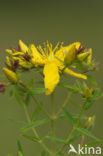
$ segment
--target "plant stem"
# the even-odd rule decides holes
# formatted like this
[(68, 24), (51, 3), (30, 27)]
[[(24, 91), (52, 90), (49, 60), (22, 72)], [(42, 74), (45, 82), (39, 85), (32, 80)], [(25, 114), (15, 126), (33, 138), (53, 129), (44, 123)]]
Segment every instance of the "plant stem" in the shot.
[[(52, 92), (51, 97), (51, 118), (52, 116), (51, 123), (51, 127), (52, 137), (55, 137), (55, 122), (54, 124), (55, 116), (55, 107), (54, 98), (54, 94)], [(51, 145), (52, 143), (52, 156), (54, 156), (55, 150), (55, 141), (52, 140)]]
[[(45, 114), (47, 116), (51, 119), (51, 117), (48, 112), (44, 109), (44, 106), (43, 108), (39, 101), (35, 98), (35, 96), (31, 93), (31, 96), (33, 100), (42, 110)], [(27, 92), (31, 92), (32, 91), (30, 89), (26, 87), (24, 83), (21, 81), (19, 83)]]
[(87, 103), (84, 103), (79, 114), (79, 115), (78, 119), (71, 132), (69, 135), (69, 136), (66, 141), (66, 143), (62, 146), (60, 150), (55, 153), (55, 156), (61, 151), (65, 148), (64, 147), (70, 143), (72, 136), (77, 128), (80, 121), (81, 116), (84, 110), (85, 104)]
[[(32, 128), (32, 130), (34, 134), (36, 137), (37, 138), (41, 141), (37, 142), (40, 143), (43, 148), (50, 154), (51, 154), (51, 152), (48, 148), (42, 141), (39, 136), (35, 128)], [(25, 113), (28, 123), (31, 123), (31, 120), (26, 106), (24, 106), (24, 109)]]
[(51, 117), (49, 113), (43, 108), (45, 107), (42, 107), (38, 100), (37, 100), (33, 94), (31, 94), (33, 100), (42, 110), (45, 114), (47, 116), (51, 119)]
[(67, 105), (68, 101), (71, 96), (72, 92), (69, 91), (65, 100), (61, 108), (57, 111), (56, 116), (60, 114), (62, 112), (62, 108), (63, 108)]

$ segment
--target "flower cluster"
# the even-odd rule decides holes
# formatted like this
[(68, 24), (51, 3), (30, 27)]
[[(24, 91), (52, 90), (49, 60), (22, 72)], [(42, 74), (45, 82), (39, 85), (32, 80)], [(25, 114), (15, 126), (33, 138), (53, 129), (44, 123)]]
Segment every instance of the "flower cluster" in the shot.
[(42, 71), (44, 82), (45, 88), (47, 88), (46, 95), (50, 94), (52, 93), (59, 82), (60, 80), (60, 76), (64, 73), (74, 76), (78, 78), (87, 79), (87, 76), (81, 73), (77, 73), (71, 69), (77, 69), (78, 65), (81, 67), (85, 65), (86, 69), (90, 67), (92, 63), (92, 49), (87, 49), (79, 42), (75, 42), (67, 46), (63, 46), (63, 44), (59, 44), (59, 42), (53, 49), (53, 45), (50, 43), (49, 45), (48, 40), (44, 45), (43, 47), (39, 45), (37, 48), (34, 44), (31, 44), (28, 46), (24, 44), (20, 39), (19, 41), (19, 45), (17, 49), (16, 48), (6, 49), (6, 51), (9, 55), (10, 56), (6, 56), (6, 63), (5, 63), (7, 67), (5, 68), (3, 68), (3, 70), (6, 76), (11, 83), (18, 83), (19, 81), (18, 74), (19, 70), (23, 70), (24, 69), (29, 70), (35, 68), (40, 69), (38, 68), (43, 69)]

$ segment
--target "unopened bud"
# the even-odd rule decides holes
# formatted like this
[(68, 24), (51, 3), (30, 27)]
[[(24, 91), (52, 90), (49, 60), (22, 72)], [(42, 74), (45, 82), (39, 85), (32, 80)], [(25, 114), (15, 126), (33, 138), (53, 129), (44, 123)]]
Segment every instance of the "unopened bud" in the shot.
[(6, 49), (6, 51), (8, 54), (12, 55), (12, 50), (10, 49)]
[(89, 98), (93, 96), (95, 90), (93, 89), (95, 88), (86, 88), (82, 94), (83, 97), (85, 98)]
[(4, 92), (6, 88), (6, 85), (4, 83), (0, 82), (0, 92)]
[(18, 78), (16, 73), (11, 70), (7, 69), (8, 68), (3, 68), (3, 70), (8, 80), (13, 83), (17, 83), (18, 82)]
[(26, 52), (28, 51), (28, 46), (27, 48), (26, 44), (24, 44), (20, 39), (19, 42), (19, 46), (21, 50), (21, 51)]
[(68, 65), (72, 64), (76, 57), (76, 50), (75, 45), (70, 45), (70, 46), (64, 49), (66, 54), (64, 60), (65, 64)]
[(77, 58), (79, 61), (83, 61), (91, 54), (88, 52), (84, 52), (86, 53), (82, 53), (78, 55), (77, 54)]
[(92, 58), (92, 49), (90, 48), (87, 52), (81, 53), (77, 55), (77, 59), (80, 61), (86, 61), (88, 65), (89, 63), (90, 65)]

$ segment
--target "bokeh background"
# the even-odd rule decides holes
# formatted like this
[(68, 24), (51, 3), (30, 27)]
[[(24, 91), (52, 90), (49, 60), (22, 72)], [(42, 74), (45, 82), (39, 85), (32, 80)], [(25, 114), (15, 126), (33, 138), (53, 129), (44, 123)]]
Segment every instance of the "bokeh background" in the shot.
[[(98, 82), (98, 86), (103, 90), (103, 29), (103, 0), (45, 0), (23, 1), (4, 1), (0, 2), (0, 67), (2, 67), (5, 55), (5, 49), (18, 44), (18, 40), (21, 39), (26, 43), (34, 43), (37, 45), (42, 43), (47, 40), (54, 43), (58, 41), (63, 41), (66, 45), (75, 41), (80, 41), (85, 45), (93, 48), (93, 54), (96, 60), (100, 62), (100, 70), (94, 75)], [(22, 127), (22, 123), (16, 123), (15, 121), (20, 120), (25, 121), (25, 118), (23, 110), (17, 103), (15, 100), (8, 98), (8, 92), (4, 94), (5, 95), (0, 94), (0, 156), (6, 156), (7, 153), (11, 153), (16, 156), (17, 150), (17, 140), (20, 139), (22, 140), (25, 156), (39, 156), (39, 152), (41, 149), (41, 147), (34, 143), (28, 141), (19, 136), (20, 127)], [(90, 110), (88, 114), (91, 115), (96, 114), (96, 121), (94, 133), (99, 138), (103, 139), (103, 100), (99, 100)], [(67, 133), (68, 130), (66, 121), (64, 121), (61, 129), (59, 123), (57, 128), (62, 136)], [(66, 93), (61, 91), (57, 94), (60, 98), (58, 102), (58, 108), (59, 106), (59, 102), (63, 101)], [(33, 105), (28, 108), (32, 110), (35, 106)], [(47, 102), (49, 98), (44, 98), (45, 102)], [(2, 80), (2, 74), (0, 71), (0, 76)], [(44, 125), (44, 132), (46, 131), (46, 127)], [(63, 129), (64, 125), (67, 128)], [(10, 121), (13, 119), (14, 121)]]

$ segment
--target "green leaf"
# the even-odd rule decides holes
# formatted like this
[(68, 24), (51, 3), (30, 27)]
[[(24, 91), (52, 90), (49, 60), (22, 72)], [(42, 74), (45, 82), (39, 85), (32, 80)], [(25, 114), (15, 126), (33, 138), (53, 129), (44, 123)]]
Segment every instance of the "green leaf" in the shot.
[(74, 100), (70, 98), (69, 101), (70, 103), (78, 109), (79, 109), (79, 105), (78, 105), (73, 101)]
[(97, 100), (100, 98), (100, 88), (96, 88), (94, 93), (93, 97), (92, 97), (88, 99), (87, 99), (85, 107), (85, 110), (88, 110), (95, 102)]
[[(69, 111), (69, 113), (75, 121), (76, 120), (79, 118), (79, 114), (70, 113)], [(65, 118), (66, 116), (66, 118), (68, 117), (64, 114), (59, 114), (57, 117), (57, 119), (61, 118)], [(86, 120), (88, 117), (84, 115), (80, 115), (82, 116), (80, 117), (82, 120)]]
[(82, 83), (78, 80), (77, 79), (76, 83), (79, 90), (82, 91), (84, 90), (84, 87)]
[(57, 85), (68, 89), (69, 89), (74, 92), (77, 93), (78, 93), (79, 90), (78, 87), (64, 83), (61, 83), (61, 82)]
[(18, 151), (17, 156), (23, 156), (22, 152), (20, 151)]
[(12, 118), (9, 118), (8, 120), (13, 123), (17, 124), (21, 124), (25, 125), (26, 123), (27, 122), (17, 120)]
[(47, 118), (41, 120), (37, 120), (28, 124), (23, 128), (20, 130), (23, 132), (25, 132), (33, 128), (33, 127), (37, 127), (42, 125), (48, 122), (50, 120)]
[[(75, 130), (73, 134), (71, 140), (70, 138), (70, 142), (72, 142), (76, 140), (80, 135), (80, 132), (76, 130)], [(68, 140), (68, 139), (67, 138), (67, 140)]]
[(25, 104), (28, 105), (29, 105), (31, 98), (31, 94), (29, 93), (27, 93), (25, 99)]
[[(32, 115), (31, 120), (33, 121), (37, 119), (41, 111), (41, 108), (40, 106), (37, 106)], [(43, 103), (40, 103), (40, 104), (42, 107)]]
[(60, 138), (49, 136), (45, 136), (46, 139), (52, 140), (56, 142), (65, 143), (65, 140)]
[(87, 74), (87, 78), (90, 83), (95, 86), (97, 85), (97, 83), (95, 79), (94, 79), (92, 75)]
[(43, 150), (41, 154), (41, 156), (47, 156), (47, 155), (46, 151)]
[(8, 154), (7, 156), (14, 156), (12, 154)]
[(64, 156), (62, 152), (60, 152), (56, 155), (59, 156)]
[(14, 97), (15, 95), (15, 89), (14, 85), (11, 85), (11, 89), (9, 94), (10, 98)]
[(84, 109), (87, 110), (93, 105), (95, 101), (91, 100), (93, 99), (88, 99), (87, 101)]
[(16, 84), (15, 86), (15, 90), (21, 93), (26, 93), (25, 87), (24, 89), (22, 86)]
[(65, 115), (70, 122), (72, 126), (76, 123), (75, 122), (73, 118), (72, 114), (71, 114), (64, 108), (62, 108), (63, 111)]
[(29, 140), (33, 141), (34, 142), (39, 142), (41, 140), (33, 136), (28, 136), (30, 135), (23, 134), (22, 136)]
[(21, 96), (17, 93), (16, 92), (15, 97), (17, 101), (21, 106), (25, 106), (25, 105), (24, 101), (23, 101)]
[(18, 147), (18, 151), (20, 151), (22, 155), (19, 156), (24, 156), (23, 150), (22, 147), (21, 143), (18, 139), (17, 143)]
[(65, 65), (64, 61), (63, 61), (59, 58), (55, 56), (55, 58), (63, 64)]
[(31, 92), (33, 94), (42, 94), (46, 92), (48, 90), (45, 88), (34, 88), (36, 89), (32, 89)]
[(87, 146), (90, 147), (95, 147), (100, 144), (103, 143), (103, 140), (99, 140), (101, 141), (94, 141), (87, 143)]
[(86, 129), (82, 128), (77, 128), (78, 131), (83, 134), (87, 136), (92, 138), (93, 139), (97, 141), (101, 141), (96, 137), (94, 136), (91, 132)]

